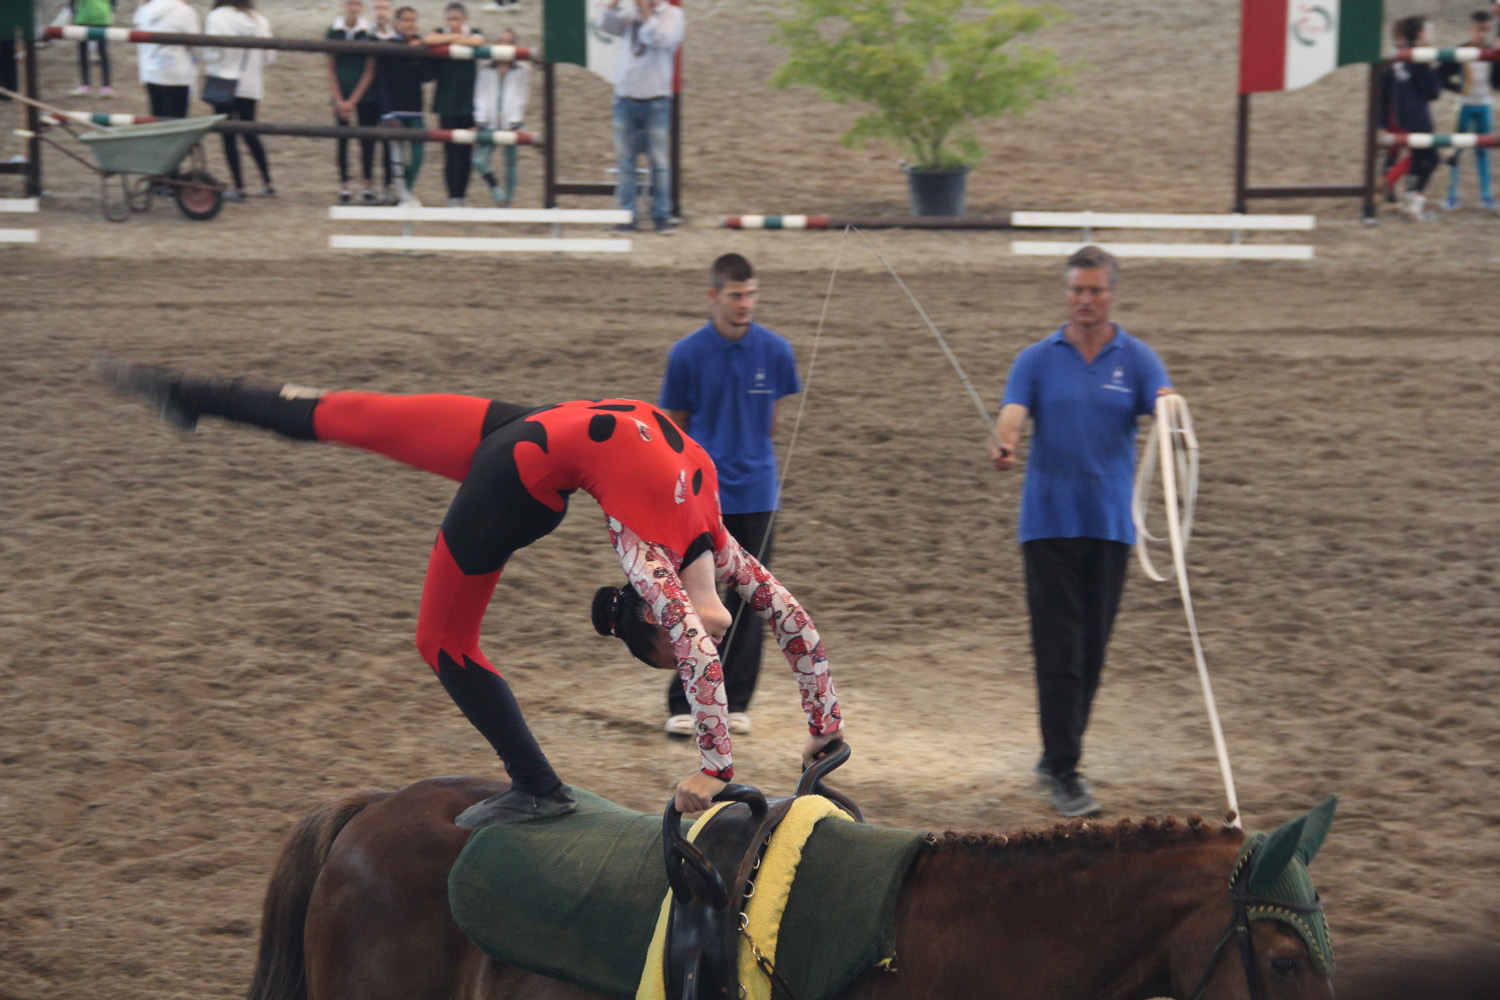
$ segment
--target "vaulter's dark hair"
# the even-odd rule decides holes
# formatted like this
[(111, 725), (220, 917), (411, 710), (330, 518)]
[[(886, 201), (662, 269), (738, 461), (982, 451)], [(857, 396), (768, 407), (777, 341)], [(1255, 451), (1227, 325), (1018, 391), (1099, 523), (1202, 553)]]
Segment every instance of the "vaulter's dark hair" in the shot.
[(721, 290), (727, 282), (743, 282), (751, 280), (754, 276), (754, 269), (746, 258), (736, 253), (726, 253), (715, 259), (710, 270), (710, 287), (715, 290)]
[(1470, 14), (1470, 22), (1487, 25), (1493, 20), (1492, 13), (1488, 10), (1477, 10)]
[(658, 666), (651, 658), (656, 651), (661, 633), (660, 627), (646, 620), (648, 606), (629, 583), (621, 587), (608, 586), (599, 588), (594, 595), (591, 612), (592, 622), (597, 633), (603, 636), (614, 636), (622, 640), (631, 654), (639, 660), (653, 667)]

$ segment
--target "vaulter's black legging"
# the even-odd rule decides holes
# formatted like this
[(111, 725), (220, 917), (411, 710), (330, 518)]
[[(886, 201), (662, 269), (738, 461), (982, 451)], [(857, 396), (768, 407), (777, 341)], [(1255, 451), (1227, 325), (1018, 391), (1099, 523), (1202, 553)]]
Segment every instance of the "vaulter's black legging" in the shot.
[[(230, 102), (211, 105), (216, 113), (224, 114), (233, 119), (251, 122), (256, 120), (257, 103), (255, 99), (236, 97)], [(244, 180), (235, 135), (225, 132), (222, 136), (224, 154), (232, 175), (234, 186), (237, 190), (244, 190)], [(246, 134), (243, 138), (258, 168), (264, 185), (271, 186), (271, 175), (265, 150), (258, 136)]]
[(538, 796), (552, 792), (562, 784), (529, 729), (510, 687), (478, 648), (479, 625), (505, 563), (514, 551), (553, 531), (564, 516), (530, 497), (513, 460), (513, 447), (536, 429), (520, 418), (537, 409), (467, 396), (439, 394), (403, 396), (358, 392), (333, 392), (316, 396), (235, 380), (184, 378), (176, 385), (175, 396), (185, 411), (260, 426), (294, 439), (334, 442), (379, 453), (417, 468), (464, 483), (443, 522), (429, 560), (417, 625), (417, 646), (457, 706), (496, 751), (516, 787)]

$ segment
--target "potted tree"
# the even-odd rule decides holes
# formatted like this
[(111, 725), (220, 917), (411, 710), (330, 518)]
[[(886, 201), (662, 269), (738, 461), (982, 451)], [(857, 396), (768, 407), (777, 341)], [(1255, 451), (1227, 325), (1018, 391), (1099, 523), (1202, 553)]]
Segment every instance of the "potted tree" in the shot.
[(1050, 3), (1030, 8), (1014, 0), (785, 0), (777, 34), (789, 56), (771, 78), (776, 87), (811, 86), (827, 99), (840, 103), (855, 101), (870, 107), (840, 139), (847, 146), (860, 146), (874, 139), (889, 141), (903, 153), (914, 215), (963, 215), (966, 173), (982, 156), (973, 123), (1007, 114), (1021, 116), (1035, 103), (1064, 89), (1074, 67), (1063, 65), (1053, 50), (1010, 43), (1066, 16)]

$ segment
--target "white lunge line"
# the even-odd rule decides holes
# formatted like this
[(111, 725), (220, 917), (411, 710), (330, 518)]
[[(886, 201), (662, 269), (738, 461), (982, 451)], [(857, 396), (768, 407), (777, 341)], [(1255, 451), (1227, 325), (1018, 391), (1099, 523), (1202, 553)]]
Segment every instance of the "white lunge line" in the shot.
[(1187, 577), (1186, 554), (1198, 486), (1198, 445), (1188, 405), (1180, 394), (1172, 393), (1157, 398), (1153, 422), (1138, 469), (1132, 501), (1132, 514), (1138, 534), (1137, 551), (1142, 567), (1150, 578), (1161, 583), (1171, 579), (1157, 572), (1146, 553), (1146, 541), (1162, 541), (1145, 529), (1146, 495), (1159, 457), (1167, 523), (1174, 566), (1215, 745), (1230, 812), (1234, 815), (1231, 825), (1240, 829), (1242, 825), (1228, 753), (1196, 624)]
[(892, 266), (859, 228), (847, 227), (860, 237), (890, 274), (915, 308), (931, 333), (937, 341), (961, 380), (980, 413), (988, 437), (997, 449), (1005, 451), (995, 432), (995, 418), (991, 416), (985, 404), (973, 386), (956, 356), (950, 348), (947, 342), (915, 296)]

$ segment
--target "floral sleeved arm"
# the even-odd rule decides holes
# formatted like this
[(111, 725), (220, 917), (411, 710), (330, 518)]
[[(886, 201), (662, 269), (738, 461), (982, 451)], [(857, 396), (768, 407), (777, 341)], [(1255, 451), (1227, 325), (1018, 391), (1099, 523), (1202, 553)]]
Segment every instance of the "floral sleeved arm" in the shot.
[(811, 620), (792, 595), (761, 563), (726, 532), (724, 546), (715, 552), (716, 577), (720, 582), (733, 586), (745, 602), (763, 619), (769, 623), (798, 683), (810, 731), (814, 736), (835, 733), (842, 727), (842, 716), (823, 644)]
[(728, 710), (721, 663), (714, 643), (697, 614), (676, 571), (677, 560), (666, 546), (645, 541), (615, 518), (608, 517), (609, 535), (629, 581), (650, 608), (657, 624), (667, 628), (677, 662), (677, 671), (689, 703), (693, 706), (702, 772), (725, 781), (733, 778), (732, 746), (727, 726)]

